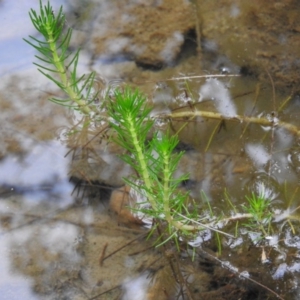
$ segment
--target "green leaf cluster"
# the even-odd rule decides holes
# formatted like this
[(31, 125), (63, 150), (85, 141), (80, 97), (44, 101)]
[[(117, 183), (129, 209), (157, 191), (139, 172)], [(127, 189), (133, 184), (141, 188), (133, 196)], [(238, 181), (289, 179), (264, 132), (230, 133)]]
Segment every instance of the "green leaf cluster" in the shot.
[[(271, 201), (267, 198), (265, 196), (264, 188), (259, 194), (252, 192), (251, 196), (246, 196), (247, 204), (242, 206), (244, 210), (248, 213), (252, 215), (252, 218), (249, 219), (250, 222), (246, 225), (250, 228), (255, 230), (256, 229), (260, 230), (264, 235), (267, 235), (270, 228), (270, 224), (272, 219), (273, 213), (270, 211)], [(265, 228), (267, 228), (267, 232), (266, 230)]]

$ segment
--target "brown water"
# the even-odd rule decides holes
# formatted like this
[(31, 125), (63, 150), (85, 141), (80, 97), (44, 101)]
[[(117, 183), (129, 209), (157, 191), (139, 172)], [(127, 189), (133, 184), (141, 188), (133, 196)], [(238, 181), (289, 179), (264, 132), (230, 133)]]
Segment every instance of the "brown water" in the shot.
[[(296, 134), (283, 128), (277, 120), (300, 127), (298, 115), (299, 103), (297, 90), (299, 53), (296, 1), (282, 1), (271, 4), (267, 1), (253, 1), (249, 4), (242, 1), (198, 1), (195, 7), (184, 1), (182, 6), (175, 1), (127, 1), (123, 4), (110, 1), (78, 2), (74, 1), (52, 2), (56, 10), (61, 3), (67, 10), (68, 25), (74, 27), (73, 46), (83, 46), (79, 72), (95, 69), (107, 85), (132, 84), (144, 91), (155, 106), (154, 114), (199, 111), (217, 112), (229, 118), (235, 115), (276, 118), (276, 127), (264, 126), (234, 120), (221, 121), (201, 117), (173, 119), (171, 124), (164, 121), (156, 126), (169, 127), (176, 133), (180, 128), (180, 147), (186, 151), (176, 175), (187, 172), (191, 175), (183, 188), (190, 190), (202, 217), (209, 214), (208, 207), (202, 197), (204, 192), (216, 216), (233, 217), (236, 213), (226, 199), (225, 189), (237, 212), (244, 212), (242, 206), (252, 191), (260, 192), (263, 185), (271, 202), (270, 209), (274, 216), (271, 230), (266, 239), (260, 239), (259, 230), (247, 227), (241, 222), (220, 223), (219, 229), (237, 237), (219, 236), (223, 252), (218, 256), (216, 235), (207, 229), (194, 238), (195, 253), (182, 244), (182, 253), (177, 253), (171, 245), (158, 249), (152, 249), (153, 240), (146, 241), (144, 228), (125, 222), (110, 211), (108, 203), (111, 191), (122, 184), (122, 177), (130, 173), (129, 168), (116, 158), (120, 150), (112, 144), (106, 145), (102, 135), (90, 142), (90, 138), (100, 130), (96, 127), (92, 135), (84, 135), (85, 141), (72, 140), (66, 135), (78, 117), (47, 101), (49, 94), (60, 95), (58, 91), (31, 66), (34, 54), (20, 39), (34, 33), (27, 16), (28, 7), (36, 7), (35, 1), (28, 1), (21, 7), (2, 0), (2, 27), (9, 28), (1, 39), (1, 83), (0, 102), (1, 112), (0, 211), (1, 231), (0, 246), (2, 257), (1, 264), (0, 295), (5, 299), (110, 299), (177, 299), (211, 299), (275, 299), (274, 291), (284, 299), (297, 299), (299, 280), (299, 187), (299, 140)], [(209, 74), (237, 74), (241, 68), (247, 76), (235, 77), (168, 80), (173, 77)], [(89, 159), (67, 156), (68, 146), (75, 146), (75, 154), (89, 150)], [(73, 194), (75, 182), (81, 185)], [(69, 182), (70, 172), (75, 178)]]

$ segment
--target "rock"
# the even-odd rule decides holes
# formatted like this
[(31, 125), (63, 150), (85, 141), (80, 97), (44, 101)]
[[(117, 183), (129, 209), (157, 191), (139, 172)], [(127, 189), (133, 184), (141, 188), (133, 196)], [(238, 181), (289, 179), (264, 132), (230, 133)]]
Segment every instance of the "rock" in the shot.
[(128, 186), (124, 186), (122, 187), (114, 190), (112, 193), (110, 200), (110, 208), (113, 212), (117, 214), (118, 216), (119, 221), (125, 224), (129, 224), (131, 223), (141, 225), (145, 224), (144, 223), (144, 222), (136, 216), (132, 210), (130, 210), (130, 207), (134, 207), (135, 203), (135, 200), (130, 197), (130, 189), (132, 189)]
[(121, 59), (125, 57), (134, 60), (139, 64), (148, 66), (159, 67), (172, 64), (178, 56), (185, 39), (185, 35), (195, 27), (195, 21), (193, 7), (189, 1), (181, 0), (150, 1), (146, 0), (134, 1), (134, 4), (128, 0), (119, 2), (111, 2), (104, 4), (100, 4), (99, 14), (95, 22), (91, 39), (91, 47), (96, 56), (105, 59)]

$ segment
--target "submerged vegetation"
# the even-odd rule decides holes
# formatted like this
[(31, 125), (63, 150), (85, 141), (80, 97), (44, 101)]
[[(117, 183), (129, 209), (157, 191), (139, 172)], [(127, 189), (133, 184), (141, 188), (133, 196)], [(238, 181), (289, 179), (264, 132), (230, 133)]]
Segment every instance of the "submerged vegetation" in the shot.
[[(220, 113), (195, 109), (191, 103), (191, 110), (176, 110), (165, 113), (155, 113), (153, 106), (146, 96), (137, 89), (129, 86), (116, 88), (109, 87), (104, 95), (94, 89), (96, 78), (94, 71), (88, 75), (78, 76), (77, 72), (80, 50), (73, 55), (68, 51), (72, 34), (71, 28), (64, 32), (65, 17), (61, 7), (56, 17), (49, 2), (44, 7), (40, 0), (40, 13), (31, 9), (30, 16), (31, 20), (37, 31), (43, 35), (43, 41), (31, 36), (25, 41), (39, 52), (37, 65), (39, 71), (53, 82), (67, 95), (66, 99), (51, 98), (53, 102), (79, 111), (87, 126), (71, 132), (85, 130), (92, 123), (94, 128), (101, 127), (101, 131), (106, 132), (108, 141), (118, 144), (124, 151), (120, 155), (121, 159), (133, 169), (135, 174), (124, 178), (124, 183), (136, 192), (136, 203), (132, 204), (132, 214), (136, 215), (143, 221), (147, 218), (151, 220), (152, 230), (157, 229), (164, 237), (158, 241), (160, 245), (173, 240), (179, 250), (181, 241), (193, 246), (200, 245), (196, 242), (199, 237), (203, 240), (201, 233), (209, 231), (215, 233), (218, 254), (222, 252), (223, 236), (231, 240), (237, 239), (239, 235), (247, 233), (251, 236), (251, 242), (259, 243), (270, 238), (274, 231), (283, 229), (277, 223), (288, 223), (293, 233), (296, 231), (290, 220), (298, 220), (292, 216), (298, 208), (284, 214), (276, 208), (273, 199), (267, 191), (266, 186), (262, 185), (260, 190), (252, 190), (245, 192), (243, 205), (236, 205), (235, 201), (225, 189), (224, 196), (225, 204), (229, 209), (224, 213), (212, 206), (209, 197), (201, 190), (202, 204), (195, 201), (188, 192), (182, 188), (190, 175), (185, 173), (178, 175), (176, 171), (181, 160), (185, 154), (184, 151), (178, 151), (179, 139), (179, 133), (182, 129), (173, 130), (170, 122), (180, 119), (187, 122), (198, 117), (220, 121), (211, 136), (206, 149), (208, 148), (215, 133), (224, 121), (244, 123), (246, 127), (251, 123), (266, 127), (283, 129), (296, 136), (300, 136), (300, 131), (297, 126), (279, 120), (275, 114), (264, 116), (248, 116), (233, 114)], [(169, 125), (167, 129), (156, 129), (155, 120), (162, 120)], [(231, 75), (209, 75), (200, 77), (209, 78), (222, 77)]]
[[(25, 39), (26, 42), (36, 49), (40, 54), (35, 56), (41, 63), (36, 63), (39, 71), (53, 82), (67, 94), (68, 98), (64, 99), (51, 98), (50, 100), (58, 104), (80, 111), (84, 116), (96, 121), (104, 122), (110, 131), (110, 137), (127, 152), (120, 157), (136, 171), (137, 176), (133, 178), (124, 178), (124, 182), (141, 195), (145, 195), (147, 203), (133, 208), (154, 219), (154, 224), (159, 220), (165, 222), (169, 231), (166, 240), (173, 237), (178, 243), (178, 238), (182, 235), (194, 236), (203, 229), (209, 229), (227, 235), (219, 230), (221, 224), (226, 224), (230, 221), (247, 221), (243, 224), (250, 230), (259, 231), (263, 236), (267, 236), (270, 232), (272, 220), (276, 217), (272, 209), (272, 202), (265, 197), (264, 193), (258, 194), (254, 192), (249, 195), (245, 195), (246, 202), (241, 208), (242, 214), (229, 199), (230, 206), (234, 207), (234, 216), (217, 216), (211, 207), (209, 207), (212, 220), (206, 222), (200, 221), (208, 218), (196, 209), (197, 205), (188, 201), (188, 192), (182, 192), (179, 188), (184, 181), (188, 179), (188, 173), (175, 178), (174, 174), (180, 160), (184, 153), (175, 151), (179, 141), (176, 133), (172, 134), (168, 131), (153, 130), (154, 118), (170, 119), (196, 117), (198, 116), (221, 120), (228, 120), (259, 124), (263, 126), (280, 126), (298, 135), (300, 131), (291, 124), (281, 122), (274, 116), (273, 118), (251, 117), (232, 115), (228, 116), (214, 112), (197, 110), (150, 116), (151, 108), (145, 96), (139, 91), (128, 87), (115, 89), (107, 93), (102, 100), (101, 109), (95, 105), (95, 101), (100, 96), (94, 90), (95, 76), (94, 72), (87, 76), (83, 75), (78, 77), (77, 72), (79, 57), (79, 50), (73, 55), (69, 51), (69, 45), (72, 34), (71, 28), (64, 32), (65, 17), (61, 7), (56, 17), (49, 2), (44, 7), (40, 0), (40, 13), (32, 9), (30, 13), (31, 20), (36, 29), (43, 35), (43, 41), (30, 36), (30, 40)], [(219, 77), (217, 75), (203, 77)], [(242, 226), (242, 222), (238, 226)]]
[[(246, 196), (247, 202), (247, 204), (243, 205), (244, 210), (251, 215), (250, 222), (248, 226), (252, 229), (257, 229), (257, 228), (262, 231), (266, 237), (269, 233), (270, 226), (272, 218), (272, 212), (270, 211), (271, 207), (271, 203), (270, 199), (266, 198), (263, 192), (260, 193), (262, 194), (256, 195), (253, 191), (251, 196)], [(267, 230), (265, 230), (265, 227), (267, 227)]]
[[(63, 33), (65, 22), (65, 17), (62, 5), (56, 17), (49, 2), (44, 8), (40, 0), (40, 15), (33, 8), (29, 14), (32, 23), (39, 33), (43, 36), (44, 40), (39, 40), (30, 35), (30, 40), (25, 39), (26, 42), (36, 49), (39, 53), (36, 57), (42, 64), (34, 63), (40, 72), (53, 82), (70, 97), (66, 99), (49, 98), (52, 102), (71, 108), (77, 109), (86, 114), (96, 110), (91, 104), (98, 95), (92, 95), (92, 89), (95, 78), (95, 73), (93, 72), (87, 76), (82, 75), (78, 78), (77, 69), (79, 58), (79, 49), (73, 56), (69, 51), (69, 45), (73, 30), (69, 28), (66, 33)], [(54, 77), (58, 74), (58, 78)]]

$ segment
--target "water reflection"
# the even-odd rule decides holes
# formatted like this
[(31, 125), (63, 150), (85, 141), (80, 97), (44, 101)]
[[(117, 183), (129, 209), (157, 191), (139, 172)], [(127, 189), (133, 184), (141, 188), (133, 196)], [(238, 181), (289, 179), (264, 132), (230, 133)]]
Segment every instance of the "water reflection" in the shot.
[[(21, 273), (16, 274), (15, 269), (11, 267), (10, 253), (16, 250), (10, 249), (10, 242), (11, 238), (9, 236), (5, 236), (1, 235), (0, 240), (0, 253), (2, 258), (0, 263), (1, 275), (0, 288), (0, 292), (3, 298), (15, 300), (20, 299), (20, 295), (22, 295), (22, 298), (26, 300), (35, 299), (39, 298), (33, 293), (31, 289), (31, 285), (33, 281), (31, 277), (28, 277)], [(21, 246), (19, 243), (19, 249)]]
[(212, 78), (207, 80), (206, 83), (201, 86), (199, 94), (200, 96), (199, 101), (208, 100), (206, 99), (212, 100), (214, 101), (218, 112), (224, 115), (224, 116), (231, 117), (235, 116), (237, 113), (236, 108), (232, 100), (229, 92), (224, 83), (220, 81), (217, 79)]
[(151, 279), (147, 273), (143, 274), (137, 278), (131, 279), (127, 279), (125, 283), (123, 284), (123, 288), (125, 291), (122, 300), (134, 300), (147, 299), (147, 292), (149, 284)]
[(73, 187), (68, 178), (68, 159), (63, 158), (67, 149), (58, 142), (53, 141), (45, 143), (34, 143), (23, 156), (7, 155), (0, 163), (0, 184), (1, 190), (0, 197), (1, 201), (0, 210), (1, 232), (0, 242), (1, 256), (1, 267), (2, 272), (1, 281), (1, 296), (10, 299), (20, 299), (21, 294), (23, 299), (39, 299), (35, 293), (49, 293), (49, 283), (51, 278), (62, 278), (63, 270), (66, 269), (66, 276), (75, 269), (81, 259), (76, 252), (75, 242), (79, 231), (78, 226), (57, 222), (51, 223), (52, 218), (56, 218), (63, 208), (67, 209), (74, 201), (71, 192)]
[(79, 234), (79, 229), (75, 226), (71, 224), (66, 224), (57, 222), (52, 224), (40, 224), (21, 229), (10, 234), (9, 244), (10, 254), (10, 259), (14, 272), (33, 278), (34, 280), (31, 288), (38, 294), (44, 294), (53, 293), (54, 289), (65, 286), (65, 281), (75, 278), (79, 274), (81, 267), (82, 259), (77, 250), (78, 244), (76, 241)]
[[(1, 28), (5, 28), (2, 33), (0, 39), (0, 47), (1, 51), (0, 60), (0, 75), (1, 77), (6, 74), (18, 71), (21, 69), (31, 67), (33, 57), (35, 53), (34, 49), (26, 45), (22, 39), (30, 34), (34, 36), (36, 33), (34, 28), (33, 28), (27, 13), (30, 9), (37, 6), (38, 2), (34, 0), (20, 1), (17, 8), (12, 1), (6, 0), (1, 0), (0, 23)], [(51, 0), (51, 5), (56, 9), (65, 1)]]
[(264, 169), (264, 168), (271, 157), (270, 153), (265, 149), (263, 145), (259, 144), (247, 144), (246, 147), (246, 152), (247, 152), (249, 156), (257, 166), (258, 167), (262, 169)]
[(56, 199), (58, 205), (61, 207), (68, 205), (74, 201), (70, 195), (74, 186), (69, 181), (68, 175), (69, 165), (69, 159), (64, 157), (64, 156), (67, 151), (66, 147), (62, 146), (60, 142), (50, 142), (40, 143), (34, 142), (34, 145), (31, 145), (29, 153), (20, 157), (11, 155), (4, 158), (0, 163), (0, 186), (7, 192), (22, 194), (25, 200), (34, 202), (36, 200), (38, 203), (42, 199), (49, 201), (49, 196), (52, 200)]

